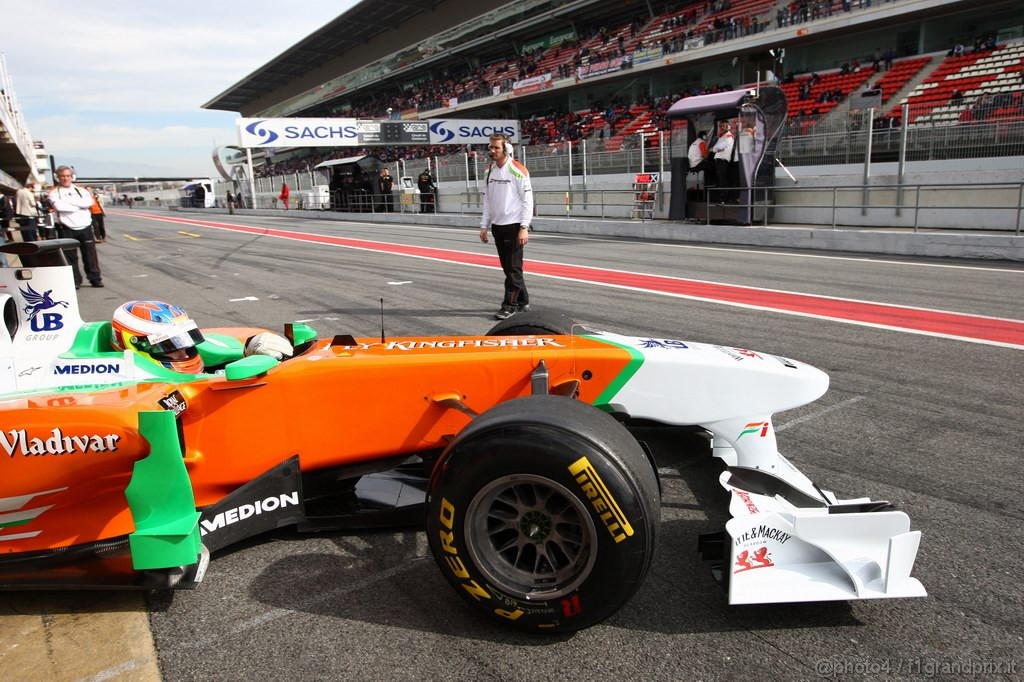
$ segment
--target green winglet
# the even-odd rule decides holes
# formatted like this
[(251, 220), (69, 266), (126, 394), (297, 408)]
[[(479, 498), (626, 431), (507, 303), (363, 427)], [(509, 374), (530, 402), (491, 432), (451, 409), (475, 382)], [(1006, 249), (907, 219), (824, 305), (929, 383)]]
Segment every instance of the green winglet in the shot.
[(181, 453), (174, 413), (167, 411), (139, 412), (139, 431), (150, 444), (150, 454), (135, 463), (131, 480), (125, 492), (136, 528), (128, 537), (135, 570), (147, 570), (191, 565), (197, 562), (201, 551), (201, 541), (198, 523), (201, 514), (196, 509), (191, 483)]
[(231, 363), (225, 367), (225, 376), (228, 381), (235, 381), (253, 378), (264, 374), (281, 363), (279, 361), (271, 357), (263, 355), (253, 355)]
[(108, 353), (116, 351), (111, 344), (111, 323), (107, 321), (99, 321), (97, 322), (86, 322), (79, 328), (72, 346), (69, 351), (72, 357), (83, 357), (101, 353)]
[(292, 324), (292, 342), (294, 346), (298, 346), (316, 338), (317, 336), (317, 331), (305, 323), (296, 322)]
[(205, 333), (203, 342), (197, 344), (197, 349), (207, 368), (216, 368), (244, 357), (244, 344), (239, 340), (229, 336), (215, 333)]

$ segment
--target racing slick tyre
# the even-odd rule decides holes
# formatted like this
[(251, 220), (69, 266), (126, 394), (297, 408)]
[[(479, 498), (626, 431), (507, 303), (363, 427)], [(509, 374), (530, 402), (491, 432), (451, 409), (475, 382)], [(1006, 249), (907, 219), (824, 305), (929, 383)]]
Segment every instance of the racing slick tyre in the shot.
[(537, 395), (501, 403), (478, 418), (462, 431), (437, 461), (428, 490), (427, 536), (433, 554), (447, 580), (470, 605), (499, 622), (535, 632), (571, 632), (594, 625), (618, 611), (638, 589), (652, 561), (661, 518), (657, 476), (640, 446), (620, 423), (589, 405), (559, 396)]
[[(570, 335), (573, 329), (573, 325), (578, 323), (567, 315), (556, 311), (530, 310), (518, 313), (498, 323), (487, 332), (486, 336), (541, 335), (549, 334), (560, 335)], [(581, 332), (577, 327), (577, 334)]]

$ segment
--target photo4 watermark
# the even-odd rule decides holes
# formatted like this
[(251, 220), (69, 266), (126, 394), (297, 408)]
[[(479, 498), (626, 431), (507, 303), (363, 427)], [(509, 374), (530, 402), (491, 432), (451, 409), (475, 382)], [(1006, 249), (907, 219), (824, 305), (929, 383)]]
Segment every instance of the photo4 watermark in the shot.
[(819, 659), (814, 666), (815, 672), (819, 678), (836, 678), (854, 675), (911, 675), (926, 678), (936, 678), (946, 676), (971, 677), (986, 677), (996, 675), (1016, 675), (1021, 668), (1017, 659), (940, 659), (921, 657), (909, 657), (907, 658), (864, 660), (834, 659)]

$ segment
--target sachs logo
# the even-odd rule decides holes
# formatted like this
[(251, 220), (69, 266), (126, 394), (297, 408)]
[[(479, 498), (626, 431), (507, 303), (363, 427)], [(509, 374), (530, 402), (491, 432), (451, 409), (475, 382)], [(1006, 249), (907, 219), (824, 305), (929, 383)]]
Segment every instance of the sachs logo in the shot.
[(260, 145), (266, 145), (272, 143), (279, 137), (277, 133), (271, 130), (261, 127), (265, 120), (258, 120), (245, 127), (245, 131), (262, 139)]
[(454, 138), (455, 132), (445, 126), (445, 121), (438, 121), (430, 125), (430, 132), (443, 137), (437, 141), (441, 143), (447, 142)]

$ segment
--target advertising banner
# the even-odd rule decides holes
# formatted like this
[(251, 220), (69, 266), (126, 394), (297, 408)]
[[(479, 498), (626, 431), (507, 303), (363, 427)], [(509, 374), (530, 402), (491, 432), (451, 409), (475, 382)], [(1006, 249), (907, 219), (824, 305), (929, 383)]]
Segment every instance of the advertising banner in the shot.
[(430, 144), (487, 144), (491, 134), (503, 134), (508, 136), (513, 143), (519, 143), (520, 137), (519, 120), (481, 120), (459, 119), (429, 119)]
[(618, 71), (631, 65), (631, 61), (626, 57), (615, 57), (617, 58), (594, 62), (584, 66), (577, 67), (577, 77), (581, 80), (598, 76)]
[(237, 120), (240, 146), (252, 148), (269, 147), (306, 147), (347, 146), (357, 144), (358, 136), (357, 120), (353, 118), (278, 118), (258, 119), (242, 118)]
[(550, 72), (546, 74), (525, 79), (520, 81), (516, 81), (513, 85), (513, 93), (517, 96), (522, 96), (553, 88), (553, 82)]
[(641, 49), (635, 50), (633, 53), (633, 64), (639, 64), (663, 58), (663, 51), (661, 45), (651, 46)]
[(439, 119), (418, 121), (362, 120), (351, 118), (282, 118), (258, 119), (242, 118), (237, 120), (240, 147), (247, 148), (260, 148), (269, 150), (282, 147), (353, 147), (400, 144), (487, 144), (490, 134), (505, 134), (516, 144), (520, 139), (519, 121), (513, 120)]

